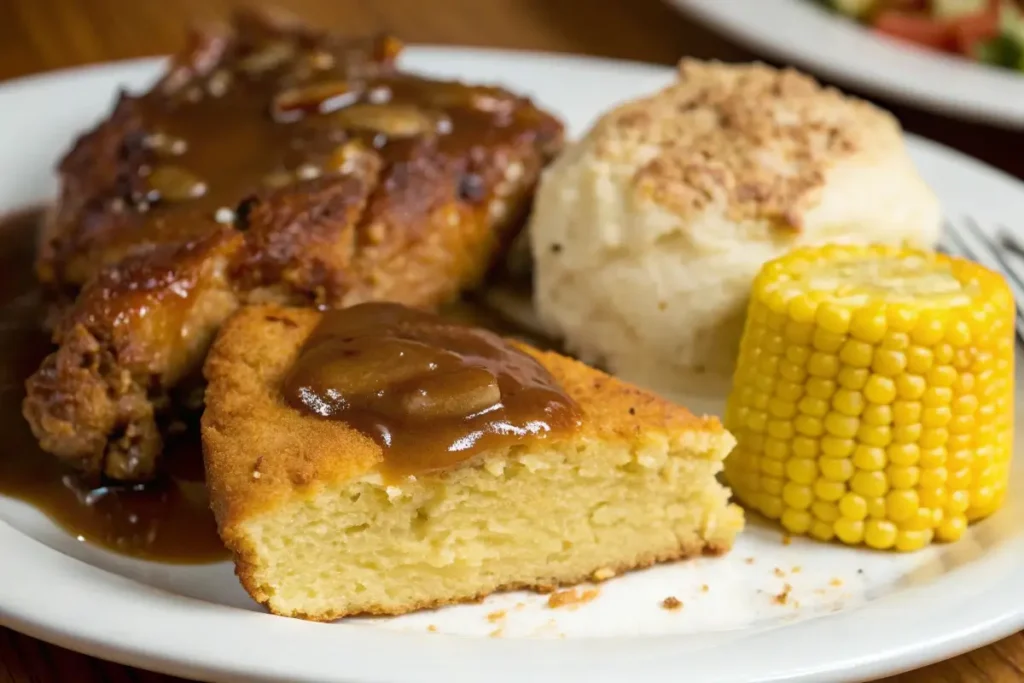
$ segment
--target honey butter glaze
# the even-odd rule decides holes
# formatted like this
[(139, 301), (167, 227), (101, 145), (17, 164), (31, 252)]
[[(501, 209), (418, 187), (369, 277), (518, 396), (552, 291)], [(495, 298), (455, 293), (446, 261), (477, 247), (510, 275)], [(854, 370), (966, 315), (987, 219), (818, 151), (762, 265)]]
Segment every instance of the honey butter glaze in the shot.
[(581, 409), (536, 359), (490, 331), (466, 326), (428, 313), (389, 303), (371, 303), (327, 312), (306, 343), (283, 382), (283, 397), (292, 407), (311, 415), (343, 421), (373, 439), (383, 450), (382, 474), (391, 478), (449, 469), (483, 452), (572, 432), (581, 424)]

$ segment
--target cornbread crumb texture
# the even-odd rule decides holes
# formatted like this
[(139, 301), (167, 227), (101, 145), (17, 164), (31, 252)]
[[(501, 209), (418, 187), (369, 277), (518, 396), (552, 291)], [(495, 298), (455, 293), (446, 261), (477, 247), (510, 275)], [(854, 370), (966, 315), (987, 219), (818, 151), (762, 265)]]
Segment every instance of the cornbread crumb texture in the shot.
[(728, 491), (715, 480), (734, 441), (715, 419), (703, 419), (564, 357), (530, 350), (582, 407), (585, 426), (567, 442), (521, 444), (451, 471), (387, 483), (373, 470), (382, 458), (377, 444), (339, 422), (304, 416), (284, 405), (275, 387), (319, 317), (315, 311), (254, 306), (235, 315), (220, 334), (205, 368), (209, 383), (203, 429), (208, 485), (223, 540), (235, 555), (237, 573), (248, 593), (276, 613), (324, 621), (355, 613), (394, 614), (482, 597), (498, 590), (571, 585), (664, 561), (727, 550), (742, 525), (742, 511), (728, 503)]
[(574, 608), (592, 601), (597, 598), (600, 592), (598, 588), (584, 589), (575, 587), (555, 592), (550, 595), (546, 603), (549, 608), (555, 609), (565, 607)]
[(729, 374), (734, 361), (751, 282), (761, 265), (796, 245), (826, 242), (873, 242), (933, 245), (939, 233), (941, 207), (908, 158), (897, 120), (875, 106), (821, 86), (807, 76), (758, 64), (734, 65), (683, 60), (677, 81), (655, 95), (621, 105), (603, 116), (585, 138), (566, 151), (542, 177), (530, 229), (535, 268), (535, 303), (543, 323), (586, 362), (602, 362), (619, 376), (653, 386), (702, 372)]
[[(382, 461), (381, 449), (372, 440), (337, 421), (307, 417), (282, 402), (277, 386), (322, 315), (317, 311), (271, 305), (246, 307), (227, 322), (204, 368), (211, 387), (207, 394), (203, 425), (206, 450), (220, 446), (233, 457), (206, 458), (215, 482), (225, 484), (224, 495), (213, 496), (225, 504), (217, 513), (225, 516), (253, 514), (274, 505), (278, 497), (289, 497), (297, 489), (314, 489), (327, 483), (346, 482), (366, 473)], [(518, 342), (512, 342), (538, 359), (580, 405), (586, 418), (578, 436), (582, 442), (605, 439), (634, 441), (639, 445), (664, 446), (669, 435), (702, 440), (709, 444), (734, 442), (716, 417), (697, 417), (685, 409), (558, 354), (538, 351)], [(250, 500), (247, 489), (258, 485), (259, 498)], [(485, 467), (498, 471), (500, 465), (485, 463)], [(232, 443), (259, 446), (238, 449)]]

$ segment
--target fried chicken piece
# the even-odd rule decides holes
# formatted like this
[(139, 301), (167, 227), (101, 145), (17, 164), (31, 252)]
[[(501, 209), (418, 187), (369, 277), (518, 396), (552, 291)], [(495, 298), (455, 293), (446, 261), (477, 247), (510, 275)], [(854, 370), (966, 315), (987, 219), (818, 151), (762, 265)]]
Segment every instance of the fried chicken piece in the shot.
[(56, 291), (78, 293), (53, 326), (56, 349), (28, 381), (23, 411), (43, 449), (87, 474), (122, 481), (144, 481), (157, 473), (162, 446), (160, 423), (181, 399), (176, 392), (196, 380), (209, 344), (223, 320), (239, 306), (253, 301), (332, 308), (380, 298), (431, 309), (479, 283), (497, 254), (515, 235), (541, 169), (562, 145), (562, 124), (527, 100), (500, 89), (432, 80), (399, 71), (394, 64), (401, 45), (391, 37), (347, 40), (244, 10), (228, 29), (199, 32), (151, 91), (138, 97), (122, 94), (109, 119), (81, 137), (60, 165), (62, 185), (59, 201), (40, 233), (36, 270), (41, 281)]

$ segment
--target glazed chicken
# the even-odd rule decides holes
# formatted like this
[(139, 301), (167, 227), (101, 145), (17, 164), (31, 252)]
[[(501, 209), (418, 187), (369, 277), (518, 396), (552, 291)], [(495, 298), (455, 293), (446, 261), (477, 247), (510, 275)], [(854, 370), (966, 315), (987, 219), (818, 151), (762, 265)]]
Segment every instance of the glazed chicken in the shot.
[(520, 225), (541, 168), (561, 148), (563, 133), (559, 120), (505, 90), (429, 79), (404, 72), (395, 65), (401, 45), (391, 37), (348, 40), (263, 14), (242, 10), (224, 29), (198, 31), (151, 90), (139, 97), (122, 93), (108, 119), (79, 139), (60, 164), (61, 194), (40, 233), (36, 270), (42, 283), (70, 300), (53, 321), (54, 351), (27, 383), (23, 411), (43, 449), (90, 476), (117, 481), (145, 481), (158, 473), (164, 423), (193, 392), (208, 347), (222, 322), (242, 304), (261, 302), (336, 308), (370, 300), (387, 300), (433, 309), (478, 284)]

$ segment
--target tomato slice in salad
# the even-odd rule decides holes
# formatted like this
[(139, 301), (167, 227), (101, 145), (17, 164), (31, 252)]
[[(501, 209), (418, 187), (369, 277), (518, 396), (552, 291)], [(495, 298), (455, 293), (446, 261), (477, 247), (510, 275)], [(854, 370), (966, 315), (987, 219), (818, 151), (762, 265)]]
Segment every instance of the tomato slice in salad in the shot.
[(979, 44), (995, 37), (999, 32), (999, 0), (989, 0), (982, 11), (945, 20), (930, 15), (927, 9), (910, 10), (907, 4), (895, 3), (875, 15), (871, 23), (876, 32), (933, 49), (958, 52), (972, 57)]
[(949, 24), (934, 19), (924, 14), (911, 13), (901, 11), (887, 10), (876, 15), (873, 22), (873, 29), (878, 33), (927, 47), (940, 50), (949, 50), (953, 48), (955, 43), (954, 35)]

